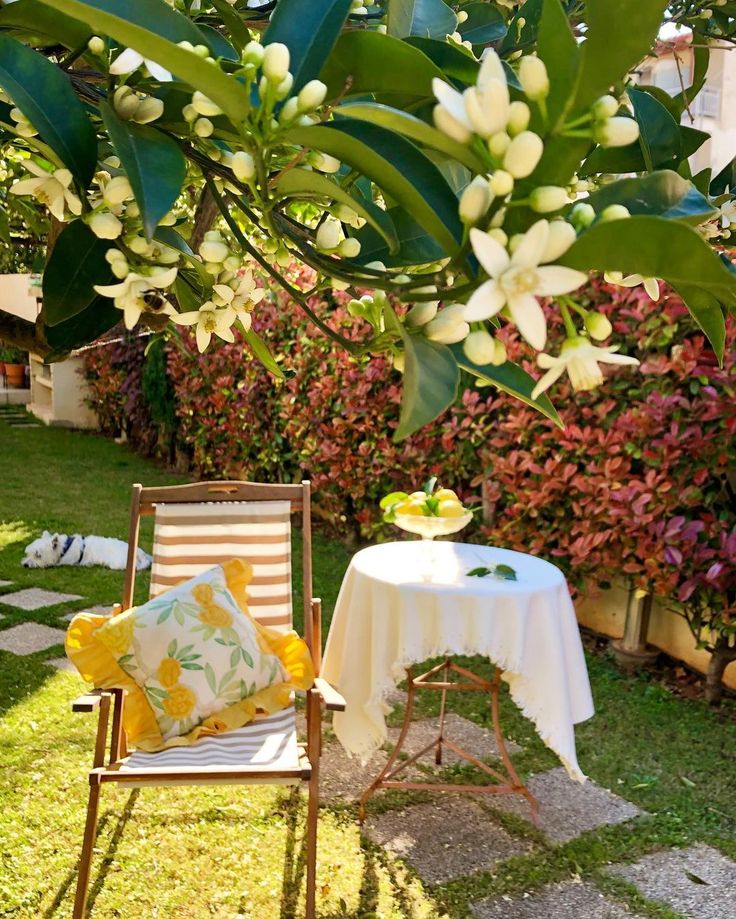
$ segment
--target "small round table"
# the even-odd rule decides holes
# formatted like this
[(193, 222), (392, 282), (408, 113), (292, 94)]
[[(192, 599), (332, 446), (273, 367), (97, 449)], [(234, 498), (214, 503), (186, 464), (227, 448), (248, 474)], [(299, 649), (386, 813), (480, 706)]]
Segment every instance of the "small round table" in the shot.
[[(353, 558), (344, 579), (330, 629), (322, 669), (323, 676), (339, 688), (347, 703), (345, 712), (334, 714), (334, 732), (347, 751), (365, 760), (387, 740), (385, 697), (400, 681), (407, 679), (408, 696), (403, 725), (395, 748), (386, 765), (361, 798), (361, 817), (366, 802), (379, 788), (422, 789), (444, 791), (524, 795), (535, 809), (536, 802), (517, 774), (509, 757), (500, 724), (498, 702), (501, 679), (508, 684), (511, 696), (576, 781), (585, 781), (575, 754), (574, 724), (593, 716), (593, 704), (576, 618), (564, 576), (554, 565), (532, 556), (497, 548), (450, 542), (405, 541), (379, 544), (360, 551)], [(489, 693), (493, 726), (501, 762), (496, 768), (482, 762), (445, 736), (444, 725), (448, 691), (479, 691)], [(444, 746), (485, 772), (494, 783), (464, 786), (402, 781), (397, 776), (420, 757), (434, 748), (436, 761), (441, 763)], [(442, 693), (438, 736), (422, 750), (397, 764), (410, 724), (415, 690), (430, 689)], [(486, 655), (494, 665), (494, 677), (489, 681), (451, 661), (453, 655)], [(472, 576), (468, 572), (500, 564), (513, 567), (517, 580)], [(438, 656), (443, 661), (419, 677), (413, 674), (413, 665)]]

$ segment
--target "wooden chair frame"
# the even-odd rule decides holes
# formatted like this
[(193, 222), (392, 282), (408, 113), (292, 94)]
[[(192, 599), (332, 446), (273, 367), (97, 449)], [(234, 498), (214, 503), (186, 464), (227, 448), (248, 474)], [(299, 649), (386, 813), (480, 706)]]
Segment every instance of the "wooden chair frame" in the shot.
[(154, 515), (158, 503), (203, 503), (289, 500), (292, 512), (301, 512), (303, 517), (303, 567), (304, 637), (310, 651), (316, 677), (313, 688), (306, 692), (307, 741), (300, 746), (299, 769), (263, 769), (256, 766), (225, 767), (217, 772), (174, 767), (154, 777), (142, 770), (127, 773), (119, 771), (127, 755), (127, 744), (123, 725), (124, 693), (122, 689), (95, 689), (75, 700), (71, 705), (74, 712), (99, 712), (92, 768), (89, 775), (90, 790), (73, 914), (74, 919), (85, 919), (91, 863), (97, 828), (99, 799), (102, 783), (115, 782), (133, 785), (238, 784), (270, 784), (294, 780), (308, 784), (308, 803), (306, 837), (306, 919), (315, 919), (317, 825), (319, 802), (319, 761), (321, 750), (321, 708), (343, 712), (346, 703), (341, 695), (319, 675), (321, 663), (321, 601), (312, 595), (311, 483), (273, 485), (235, 481), (221, 481), (176, 486), (145, 488), (138, 484), (133, 485), (127, 564), (122, 603), (113, 610), (116, 615), (133, 605), (140, 517)]

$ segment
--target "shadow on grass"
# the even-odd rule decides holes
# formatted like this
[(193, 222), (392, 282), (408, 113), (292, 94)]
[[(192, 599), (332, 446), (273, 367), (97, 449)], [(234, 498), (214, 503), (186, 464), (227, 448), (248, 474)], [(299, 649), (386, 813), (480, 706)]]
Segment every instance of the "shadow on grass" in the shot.
[(0, 717), (6, 713), (28, 697), (34, 695), (56, 672), (41, 660), (33, 656), (19, 656), (10, 652), (0, 651)]

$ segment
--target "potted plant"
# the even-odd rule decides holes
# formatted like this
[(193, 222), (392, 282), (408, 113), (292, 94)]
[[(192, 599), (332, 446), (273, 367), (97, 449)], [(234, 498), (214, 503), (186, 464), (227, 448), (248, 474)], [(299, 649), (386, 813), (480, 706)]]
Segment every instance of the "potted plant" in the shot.
[(25, 370), (27, 362), (27, 353), (17, 348), (10, 346), (0, 346), (0, 362), (3, 366), (3, 370), (8, 385), (21, 388), (24, 384), (25, 378)]

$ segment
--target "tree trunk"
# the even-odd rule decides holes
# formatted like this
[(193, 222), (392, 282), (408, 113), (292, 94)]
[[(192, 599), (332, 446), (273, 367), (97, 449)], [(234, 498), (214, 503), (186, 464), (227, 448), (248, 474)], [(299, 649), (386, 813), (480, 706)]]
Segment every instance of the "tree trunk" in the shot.
[(722, 699), (723, 689), (723, 675), (728, 664), (736, 660), (736, 647), (729, 646), (726, 636), (721, 636), (717, 641), (712, 652), (706, 675), (705, 690), (705, 700), (712, 705), (719, 705)]

